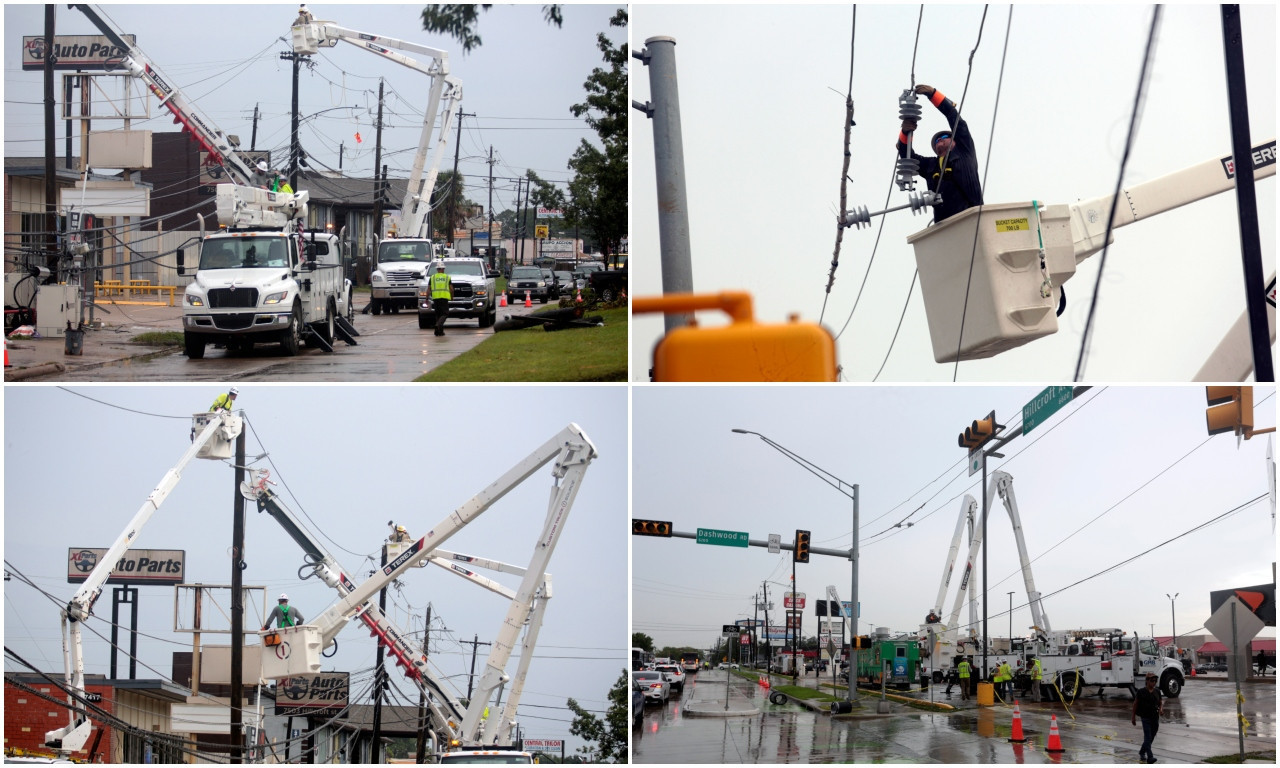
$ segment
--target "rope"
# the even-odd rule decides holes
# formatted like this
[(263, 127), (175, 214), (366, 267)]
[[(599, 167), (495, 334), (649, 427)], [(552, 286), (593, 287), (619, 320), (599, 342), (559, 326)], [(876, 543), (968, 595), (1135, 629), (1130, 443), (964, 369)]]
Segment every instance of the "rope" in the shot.
[(1135, 94), (1133, 107), (1125, 146), (1107, 220), (1107, 227), (1103, 237), (1104, 247), (1100, 256), (1100, 262), (1084, 330), (1073, 381), (1081, 380), (1097, 305), (1102, 278), (1106, 263), (1114, 218), (1119, 199), (1125, 172), (1134, 140), (1148, 74), (1152, 64), (1156, 33), (1161, 15), (1162, 5), (1155, 5), (1139, 80)]

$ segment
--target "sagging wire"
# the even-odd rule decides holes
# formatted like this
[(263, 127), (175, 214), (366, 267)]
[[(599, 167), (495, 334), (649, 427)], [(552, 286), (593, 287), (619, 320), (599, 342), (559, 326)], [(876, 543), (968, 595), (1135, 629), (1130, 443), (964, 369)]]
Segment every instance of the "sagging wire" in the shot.
[(1104, 246), (1101, 254), (1093, 292), (1082, 338), (1073, 380), (1080, 381), (1088, 348), (1104, 270), (1109, 249), (1110, 240), (1125, 173), (1135, 136), (1138, 119), (1141, 111), (1148, 75), (1152, 66), (1156, 35), (1163, 6), (1157, 4), (1154, 9), (1138, 84), (1135, 94), (1128, 132), (1110, 208), (1103, 240)]

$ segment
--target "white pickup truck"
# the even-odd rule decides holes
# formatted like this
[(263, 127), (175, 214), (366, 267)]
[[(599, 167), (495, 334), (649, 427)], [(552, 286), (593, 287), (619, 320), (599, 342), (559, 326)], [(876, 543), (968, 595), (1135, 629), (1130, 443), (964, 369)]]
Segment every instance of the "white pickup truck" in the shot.
[(434, 328), (435, 322), (435, 312), (430, 297), (428, 278), (435, 270), (436, 264), (442, 264), (450, 278), (452, 294), (447, 318), (477, 318), (479, 328), (491, 327), (496, 321), (496, 279), (498, 275), (496, 271), (487, 269), (484, 259), (472, 257), (439, 258), (429, 266), (428, 274), (418, 286), (419, 294), (417, 308), (420, 329)]

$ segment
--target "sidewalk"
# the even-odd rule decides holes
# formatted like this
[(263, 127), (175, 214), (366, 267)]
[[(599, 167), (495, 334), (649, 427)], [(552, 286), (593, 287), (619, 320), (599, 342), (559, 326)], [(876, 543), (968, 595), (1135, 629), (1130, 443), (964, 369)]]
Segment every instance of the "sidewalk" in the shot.
[(131, 338), (150, 331), (182, 331), (182, 308), (152, 303), (100, 300), (95, 309), (94, 318), (101, 327), (88, 327), (88, 311), (80, 355), (66, 355), (66, 339), (61, 335), (46, 338), (6, 339), (7, 365), (4, 370), (4, 381), (18, 381), (35, 379), (68, 371), (92, 369), (109, 363), (172, 351), (172, 347), (159, 347), (132, 343)]

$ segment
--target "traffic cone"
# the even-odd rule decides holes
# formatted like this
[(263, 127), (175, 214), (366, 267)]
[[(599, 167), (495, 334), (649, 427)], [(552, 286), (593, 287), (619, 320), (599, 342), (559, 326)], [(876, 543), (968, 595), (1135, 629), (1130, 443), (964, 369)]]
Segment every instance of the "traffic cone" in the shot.
[(7, 350), (7, 340), (5, 340), (4, 345), (4, 367), (11, 367)]
[(530, 292), (526, 291), (524, 306), (528, 308), (532, 307), (531, 297), (530, 296)]
[(1012, 732), (1009, 741), (1020, 743), (1026, 740), (1024, 736), (1023, 731), (1019, 704), (1015, 701), (1012, 724)]
[(500, 296), (499, 303), (498, 307), (503, 308), (507, 307), (507, 302), (505, 290)]
[[(1195, 665), (1193, 664), (1191, 667), (1190, 676), (1193, 677), (1197, 676)], [(7, 351), (6, 354), (6, 365), (8, 365), (7, 360)]]
[(1056, 715), (1051, 715), (1050, 731), (1047, 745), (1045, 749), (1048, 752), (1060, 752), (1065, 751), (1061, 743), (1060, 736), (1056, 719)]
[(576, 299), (576, 303), (582, 303), (583, 299), (582, 298), (581, 290), (579, 289), (577, 292)]

